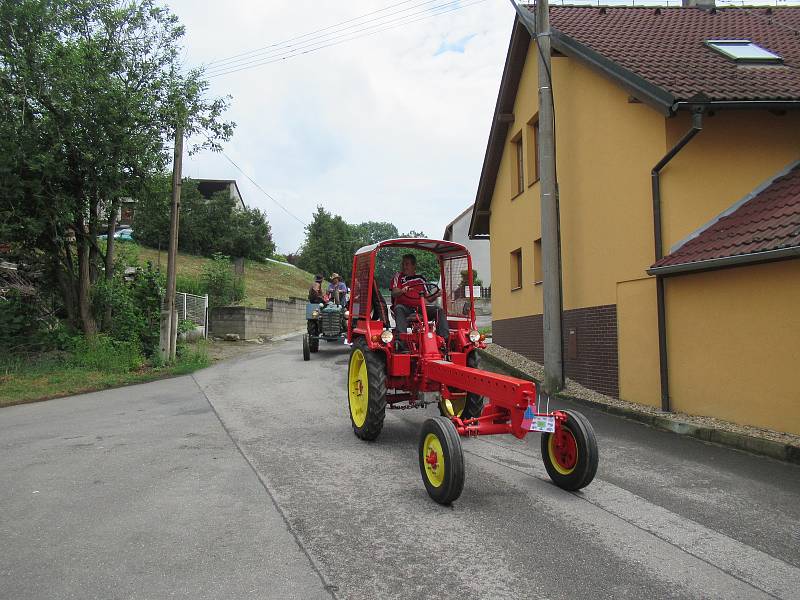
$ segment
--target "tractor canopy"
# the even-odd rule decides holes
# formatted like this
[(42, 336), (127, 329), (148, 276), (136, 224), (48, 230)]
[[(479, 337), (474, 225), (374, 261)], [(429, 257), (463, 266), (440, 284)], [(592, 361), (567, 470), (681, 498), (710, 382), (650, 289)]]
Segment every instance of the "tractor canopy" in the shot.
[(362, 247), (356, 251), (355, 256), (377, 252), (380, 249), (386, 247), (393, 247), (407, 249), (415, 249), (429, 251), (439, 255), (446, 255), (455, 257), (460, 256), (469, 256), (468, 250), (463, 245), (450, 241), (421, 238), (399, 238), (386, 240)]
[(471, 323), (475, 322), (472, 291), (473, 277), (471, 258), (466, 246), (450, 241), (422, 238), (398, 238), (386, 240), (365, 246), (356, 251), (353, 262), (352, 287), (350, 310), (353, 318), (370, 319), (381, 319), (386, 323), (389, 319), (379, 314), (387, 312), (381, 309), (377, 300), (379, 293), (374, 279), (375, 257), (381, 248), (393, 248), (428, 251), (437, 255), (440, 269), (439, 285), (442, 291), (442, 304), (449, 318), (459, 317)]

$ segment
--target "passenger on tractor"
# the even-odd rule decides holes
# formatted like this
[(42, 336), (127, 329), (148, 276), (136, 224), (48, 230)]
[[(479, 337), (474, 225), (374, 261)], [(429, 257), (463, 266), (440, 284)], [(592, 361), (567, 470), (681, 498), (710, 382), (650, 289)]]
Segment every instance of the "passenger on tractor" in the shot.
[[(406, 333), (409, 317), (416, 314), (420, 305), (419, 300), (421, 296), (425, 297), (428, 318), (436, 321), (436, 334), (443, 338), (446, 345), (449, 338), (449, 329), (446, 314), (443, 308), (432, 303), (440, 296), (440, 292), (430, 295), (426, 295), (426, 280), (423, 276), (416, 273), (416, 257), (412, 254), (407, 254), (402, 257), (401, 272), (396, 273), (390, 282), (390, 289), (392, 300), (392, 308), (395, 318), (397, 334)], [(403, 341), (399, 342), (401, 350), (407, 350)]]
[(308, 299), (309, 303), (324, 303), (326, 300), (323, 294), (322, 290), (323, 274), (317, 274), (314, 282), (310, 288), (308, 295)]
[(346, 284), (341, 280), (341, 276), (337, 273), (333, 273), (331, 276), (331, 282), (328, 289), (328, 296), (332, 301), (336, 301), (337, 291), (338, 293), (338, 304), (345, 306), (347, 303), (347, 295), (348, 289)]

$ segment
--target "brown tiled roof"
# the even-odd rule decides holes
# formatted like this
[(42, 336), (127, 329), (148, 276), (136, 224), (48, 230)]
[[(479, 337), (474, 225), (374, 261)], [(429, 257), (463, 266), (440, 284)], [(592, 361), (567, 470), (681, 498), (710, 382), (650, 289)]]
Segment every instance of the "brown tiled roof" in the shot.
[[(673, 96), (675, 101), (686, 101), (701, 93), (714, 101), (769, 100), (800, 100), (800, 7), (764, 8), (719, 8), (711, 12), (699, 8), (570, 7), (553, 6), (550, 11), (555, 47), (558, 33), (566, 36)], [(783, 65), (756, 65), (738, 64), (706, 46), (704, 42), (711, 39), (746, 39), (782, 57)]]
[(673, 272), (684, 272), (719, 266), (745, 256), (753, 259), (752, 262), (777, 256), (784, 258), (790, 254), (800, 255), (800, 165), (796, 165), (787, 173), (779, 177), (727, 211), (672, 252), (654, 264), (649, 271), (653, 274)]

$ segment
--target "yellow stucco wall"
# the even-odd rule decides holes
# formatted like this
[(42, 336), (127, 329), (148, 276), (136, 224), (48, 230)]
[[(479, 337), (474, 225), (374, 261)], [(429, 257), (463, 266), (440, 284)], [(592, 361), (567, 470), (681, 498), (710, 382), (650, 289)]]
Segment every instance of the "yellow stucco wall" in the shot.
[(649, 277), (630, 281), (617, 283), (617, 297), (618, 353), (620, 398), (661, 408), (660, 389), (656, 291), (655, 278)]
[[(703, 129), (662, 171), (661, 179), (664, 252), (668, 253), (672, 246), (703, 225), (800, 157), (800, 110), (778, 115), (765, 111), (720, 111), (704, 118)], [(691, 126), (690, 115), (682, 113), (666, 121), (666, 145), (671, 148)]]
[(666, 282), (668, 341), (670, 365), (670, 394), (675, 411), (714, 416), (744, 424), (750, 424), (800, 434), (800, 387), (797, 382), (800, 356), (800, 259), (669, 278)]
[[(665, 151), (664, 118), (644, 104), (631, 103), (623, 90), (581, 64), (566, 57), (553, 57), (552, 65), (557, 111), (557, 153), (561, 216), (564, 307), (568, 309), (616, 303), (616, 282), (643, 277), (653, 255), (649, 173), (652, 166)], [(540, 221), (539, 184), (527, 185), (524, 194), (516, 196), (512, 142), (538, 112), (536, 55), (535, 46), (530, 46), (514, 108), (515, 121), (509, 129), (492, 200), (490, 221), (494, 318), (502, 319), (542, 313), (542, 288), (533, 284), (533, 243), (541, 234)], [(505, 282), (510, 281), (510, 252), (518, 248), (523, 250), (523, 288), (513, 292)], [(531, 148), (523, 142), (526, 166)]]
[[(626, 91), (579, 62), (563, 56), (552, 59), (557, 121), (557, 154), (560, 195), (564, 305), (565, 310), (611, 304), (617, 304), (620, 398), (660, 407), (655, 281), (644, 272), (654, 261), (650, 170), (692, 125), (688, 113), (668, 119), (645, 104), (631, 103)], [(800, 401), (788, 376), (791, 361), (800, 362), (789, 335), (791, 323), (796, 338), (800, 329), (791, 307), (800, 305), (797, 288), (800, 261), (673, 277), (667, 282), (671, 394), (676, 409), (789, 431), (799, 431)], [(664, 252), (800, 157), (800, 111), (779, 116), (765, 111), (721, 111), (704, 119), (704, 128), (662, 172)], [(530, 163), (527, 124), (538, 113), (536, 47), (530, 45), (527, 57), (492, 198), (490, 220), (493, 318), (499, 320), (542, 313), (542, 285), (534, 285), (533, 244), (540, 236), (539, 184), (528, 185), (527, 171), (525, 191), (517, 196), (512, 140), (522, 133), (526, 169)], [(512, 292), (510, 253), (518, 248), (523, 250), (523, 287)], [(742, 388), (771, 405), (756, 417), (739, 392)], [(729, 325), (741, 321), (745, 305), (750, 311), (749, 319), (738, 328)], [(779, 279), (792, 275), (795, 285)], [(758, 288), (771, 290), (768, 299)], [(744, 343), (747, 351), (733, 349)]]

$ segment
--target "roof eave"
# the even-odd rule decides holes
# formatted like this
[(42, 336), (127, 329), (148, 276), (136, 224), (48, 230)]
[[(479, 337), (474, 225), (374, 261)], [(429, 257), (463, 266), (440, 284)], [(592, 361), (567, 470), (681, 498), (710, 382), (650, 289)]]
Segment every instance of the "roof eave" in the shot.
[[(519, 18), (515, 19), (494, 112), (474, 205), (468, 232), (469, 237), (473, 239), (478, 236), (489, 236), (488, 209), (502, 154), (502, 150), (509, 123), (500, 117), (501, 114), (513, 111), (514, 100), (527, 53), (530, 37)], [(514, 93), (512, 98), (507, 98), (513, 88)]]
[(607, 58), (597, 52), (553, 28), (551, 35), (552, 44), (553, 48), (568, 56), (576, 58), (582, 61), (592, 68), (616, 82), (634, 97), (650, 106), (665, 116), (673, 115), (676, 99), (673, 95)]
[(771, 262), (795, 258), (800, 258), (800, 245), (790, 247), (706, 260), (659, 267), (651, 267), (647, 270), (647, 274), (658, 276), (671, 276), (748, 265)]

